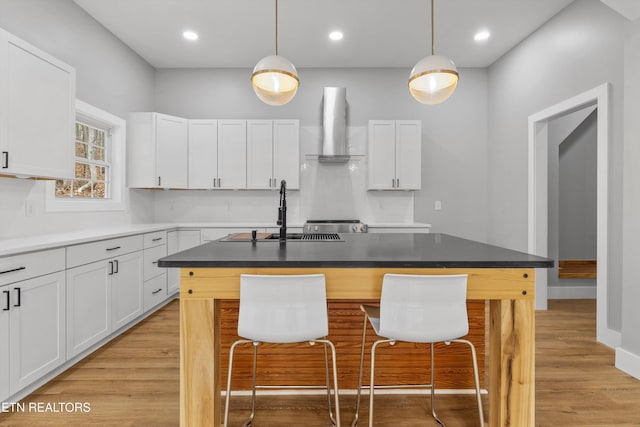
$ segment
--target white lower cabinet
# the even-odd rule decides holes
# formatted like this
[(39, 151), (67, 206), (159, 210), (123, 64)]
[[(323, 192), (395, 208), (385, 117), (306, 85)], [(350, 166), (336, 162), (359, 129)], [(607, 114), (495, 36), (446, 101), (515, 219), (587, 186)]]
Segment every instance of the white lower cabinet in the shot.
[(141, 252), (135, 252), (119, 257), (114, 260), (114, 268), (111, 276), (112, 326), (112, 332), (125, 325), (143, 313), (143, 297), (142, 293), (143, 277), (143, 257)]
[(9, 362), (10, 392), (13, 394), (37, 380), (66, 361), (65, 338), (65, 272), (58, 272), (11, 284), (3, 289), (9, 292)]
[(67, 270), (68, 289), (67, 294), (67, 350), (69, 358), (75, 356), (142, 314), (143, 308), (142, 287), (143, 279), (143, 259), (141, 250), (108, 260), (100, 261)]
[(67, 270), (67, 351), (69, 359), (109, 335), (111, 323), (111, 294), (109, 284), (109, 264), (106, 260), (92, 263)]
[(10, 357), (9, 352), (9, 324), (10, 295), (9, 286), (4, 287), (0, 287), (0, 307), (3, 307), (0, 311), (0, 402), (3, 401), (10, 396), (10, 390), (9, 373), (10, 369), (9, 362)]

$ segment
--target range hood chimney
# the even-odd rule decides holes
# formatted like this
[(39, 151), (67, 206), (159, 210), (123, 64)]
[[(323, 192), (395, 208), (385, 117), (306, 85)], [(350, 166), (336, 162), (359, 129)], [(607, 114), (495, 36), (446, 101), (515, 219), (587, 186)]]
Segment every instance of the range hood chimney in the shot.
[(348, 162), (350, 158), (347, 148), (347, 138), (346, 119), (347, 113), (346, 92), (346, 88), (340, 87), (325, 87), (323, 97), (323, 134), (321, 154), (318, 157), (318, 161), (326, 163), (344, 163)]

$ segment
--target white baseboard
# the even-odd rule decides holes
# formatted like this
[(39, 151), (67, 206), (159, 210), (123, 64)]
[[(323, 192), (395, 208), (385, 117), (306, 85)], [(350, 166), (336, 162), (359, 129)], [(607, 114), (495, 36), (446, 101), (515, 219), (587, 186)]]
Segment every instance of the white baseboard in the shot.
[(548, 289), (548, 299), (596, 299), (596, 286), (549, 286)]
[(640, 356), (630, 352), (620, 347), (617, 347), (615, 353), (615, 367), (620, 370), (640, 380)]

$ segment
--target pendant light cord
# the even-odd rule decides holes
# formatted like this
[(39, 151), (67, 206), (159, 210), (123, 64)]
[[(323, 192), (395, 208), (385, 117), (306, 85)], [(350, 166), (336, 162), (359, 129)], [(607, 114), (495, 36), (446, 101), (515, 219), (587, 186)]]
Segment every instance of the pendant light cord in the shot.
[(278, 55), (278, 0), (275, 0), (275, 53), (277, 57)]
[(434, 45), (435, 47), (434, 32), (435, 32), (434, 25), (434, 0), (431, 0), (431, 54), (435, 56), (435, 50)]

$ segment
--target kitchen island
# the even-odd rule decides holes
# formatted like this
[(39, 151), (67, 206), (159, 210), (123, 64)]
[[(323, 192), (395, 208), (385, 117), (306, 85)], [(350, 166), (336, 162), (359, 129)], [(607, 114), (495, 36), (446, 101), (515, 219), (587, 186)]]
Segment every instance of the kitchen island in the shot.
[(213, 242), (161, 259), (158, 266), (180, 268), (181, 327), (181, 426), (217, 426), (220, 422), (220, 314), (221, 300), (239, 300), (239, 274), (301, 274), (322, 273), (326, 275), (327, 298), (331, 300), (359, 301), (380, 299), (383, 274), (388, 273), (425, 274), (469, 274), (467, 300), (490, 300), (489, 426), (534, 426), (535, 336), (534, 300), (535, 296), (535, 268), (549, 268), (554, 264), (552, 260), (443, 234), (346, 234), (341, 242), (308, 242), (292, 241), (284, 245), (274, 241), (242, 242)]

